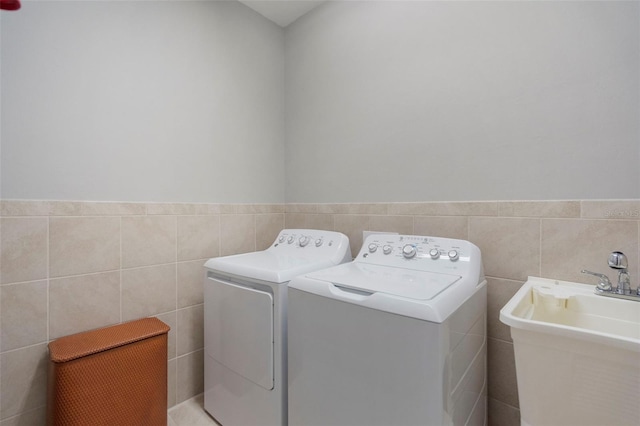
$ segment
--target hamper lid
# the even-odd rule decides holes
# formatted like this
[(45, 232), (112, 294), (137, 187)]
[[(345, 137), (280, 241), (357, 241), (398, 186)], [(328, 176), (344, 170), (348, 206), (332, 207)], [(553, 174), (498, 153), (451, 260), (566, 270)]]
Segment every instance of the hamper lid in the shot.
[(159, 335), (168, 333), (170, 327), (159, 319), (155, 318), (144, 318), (138, 320), (94, 330), (79, 333), (63, 337), (49, 343), (49, 353), (51, 361), (57, 363), (67, 362), (79, 358), (105, 351)]

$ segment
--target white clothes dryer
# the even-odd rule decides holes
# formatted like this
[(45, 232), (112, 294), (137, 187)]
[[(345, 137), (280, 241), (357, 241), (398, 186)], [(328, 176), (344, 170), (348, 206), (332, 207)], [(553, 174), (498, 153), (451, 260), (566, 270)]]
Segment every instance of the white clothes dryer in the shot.
[(299, 426), (321, 426), (480, 425), (486, 424), (487, 385), (486, 380), (486, 284), (479, 249), (468, 241), (420, 236), (394, 235), (370, 235), (354, 261), (294, 278), (289, 285), (289, 374), (289, 424)]
[(294, 276), (351, 261), (351, 255), (348, 238), (341, 233), (326, 231), (298, 229), (282, 230), (273, 244), (267, 250), (210, 259), (205, 264), (204, 290), (205, 318), (204, 328), (205, 338), (205, 410), (224, 426), (243, 425), (287, 425), (287, 284)]

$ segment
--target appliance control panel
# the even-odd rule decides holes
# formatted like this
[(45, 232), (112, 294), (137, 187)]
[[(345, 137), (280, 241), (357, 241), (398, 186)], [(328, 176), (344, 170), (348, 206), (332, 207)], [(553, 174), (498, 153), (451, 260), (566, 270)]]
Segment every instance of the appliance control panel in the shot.
[(355, 261), (370, 264), (434, 272), (450, 273), (455, 272), (462, 273), (468, 270), (470, 263), (481, 262), (479, 249), (469, 241), (437, 237), (388, 234), (373, 234), (366, 239)]
[(308, 252), (309, 255), (314, 254), (337, 252), (343, 251), (346, 243), (347, 251), (349, 251), (349, 242), (347, 237), (341, 233), (329, 231), (308, 229), (285, 229), (280, 232), (273, 243), (268, 250), (272, 250), (280, 254), (285, 254), (300, 255), (304, 252)]

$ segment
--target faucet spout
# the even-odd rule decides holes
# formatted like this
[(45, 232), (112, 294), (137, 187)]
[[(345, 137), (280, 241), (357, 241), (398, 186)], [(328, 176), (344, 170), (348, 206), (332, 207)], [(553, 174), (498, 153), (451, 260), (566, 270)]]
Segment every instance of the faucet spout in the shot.
[(628, 266), (627, 258), (623, 252), (615, 251), (610, 254), (608, 261), (608, 266), (613, 269), (619, 270), (618, 280), (618, 284), (616, 289), (616, 293), (624, 295), (625, 294), (631, 294), (630, 283), (630, 276), (627, 270)]

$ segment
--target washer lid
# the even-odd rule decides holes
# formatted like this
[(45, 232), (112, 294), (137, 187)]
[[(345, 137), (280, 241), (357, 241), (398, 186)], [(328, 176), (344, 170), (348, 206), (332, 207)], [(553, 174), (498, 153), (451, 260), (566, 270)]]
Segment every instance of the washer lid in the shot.
[(461, 276), (441, 273), (429, 272), (385, 266), (373, 265), (357, 262), (352, 262), (308, 274), (307, 277), (318, 280), (332, 283), (338, 287), (356, 290), (366, 293), (381, 293), (416, 300), (431, 300), (447, 288), (462, 278)]
[(203, 265), (208, 269), (238, 276), (275, 283), (284, 283), (289, 281), (295, 276), (319, 269), (335, 265), (335, 263), (327, 256), (306, 256), (302, 255), (294, 256), (286, 254), (279, 254), (269, 250), (242, 254), (210, 259)]

